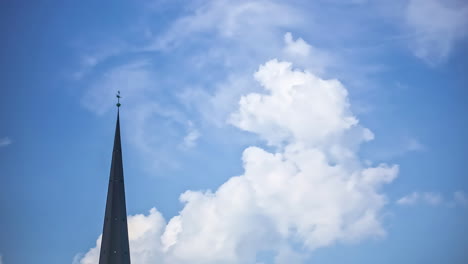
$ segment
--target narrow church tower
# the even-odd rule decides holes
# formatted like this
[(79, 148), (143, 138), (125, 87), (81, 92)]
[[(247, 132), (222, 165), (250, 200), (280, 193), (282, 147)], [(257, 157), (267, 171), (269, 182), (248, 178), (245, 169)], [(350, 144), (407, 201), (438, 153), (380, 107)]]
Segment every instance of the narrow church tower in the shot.
[[(128, 233), (124, 181), (121, 145), (119, 114), (120, 102), (118, 101), (117, 105), (118, 109), (111, 167), (109, 181), (108, 191), (104, 222), (100, 254), (99, 264), (130, 264), (130, 257)], [(120, 99), (120, 91), (117, 96), (118, 100)]]

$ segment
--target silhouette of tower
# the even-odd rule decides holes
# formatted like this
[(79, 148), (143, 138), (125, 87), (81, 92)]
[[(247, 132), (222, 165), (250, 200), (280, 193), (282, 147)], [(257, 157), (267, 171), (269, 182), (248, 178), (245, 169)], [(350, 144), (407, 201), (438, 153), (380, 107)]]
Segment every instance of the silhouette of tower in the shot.
[[(117, 105), (118, 109), (116, 126), (112, 158), (107, 198), (101, 245), (100, 253), (99, 264), (130, 264), (130, 257), (128, 233), (126, 207), (123, 169), (119, 117), (120, 102), (118, 101)], [(120, 91), (116, 97), (120, 100)]]

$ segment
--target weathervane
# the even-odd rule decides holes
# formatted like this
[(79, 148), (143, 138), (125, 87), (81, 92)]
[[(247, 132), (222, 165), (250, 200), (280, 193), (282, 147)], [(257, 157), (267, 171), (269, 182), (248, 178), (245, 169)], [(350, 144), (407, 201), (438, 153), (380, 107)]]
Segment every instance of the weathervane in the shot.
[(116, 106), (119, 107), (121, 106), (120, 101), (121, 96), (120, 95), (120, 91), (118, 91), (116, 96), (118, 99), (118, 104), (117, 102)]

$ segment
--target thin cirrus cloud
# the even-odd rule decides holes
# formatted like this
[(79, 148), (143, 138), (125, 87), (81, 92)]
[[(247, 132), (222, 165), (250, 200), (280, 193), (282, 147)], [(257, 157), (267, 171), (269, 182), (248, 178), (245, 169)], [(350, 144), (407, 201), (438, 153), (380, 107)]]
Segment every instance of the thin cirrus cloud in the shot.
[(8, 137), (3, 137), (5, 138), (0, 138), (0, 147), (4, 147), (9, 145), (13, 143), (13, 141)]
[(441, 195), (439, 193), (429, 192), (424, 192), (422, 193), (418, 192), (414, 192), (401, 198), (397, 201), (397, 204), (406, 206), (420, 204), (422, 203), (431, 205), (435, 206), (441, 204), (443, 199)]
[[(362, 31), (361, 19), (368, 23), (390, 16), (391, 25), (397, 30), (393, 36), (382, 32), (376, 33), (378, 39), (385, 39), (389, 42), (400, 42), (411, 49), (414, 55), (431, 64), (442, 62), (449, 56), (459, 42), (467, 37), (468, 9), (466, 2), (458, 0), (445, 1), (441, 0), (407, 0), (373, 3), (366, 1), (360, 2), (365, 13), (349, 13), (345, 15), (358, 16), (355, 23), (351, 19), (341, 20), (338, 13), (331, 22), (328, 13), (333, 13), (336, 5), (320, 2), (320, 5), (314, 3), (304, 6), (299, 0), (288, 3), (270, 0), (260, 1), (221, 1), (198, 2), (192, 5), (194, 12), (177, 19), (159, 34), (148, 33), (151, 29), (150, 21), (143, 27), (145, 31), (141, 35), (149, 35), (140, 41), (145, 44), (136, 46), (121, 40), (115, 41), (115, 36), (109, 37), (113, 42), (96, 45), (96, 49), (91, 49), (87, 46), (80, 62), (81, 68), (76, 74), (80, 80), (93, 70), (93, 67), (110, 58), (129, 53), (148, 52), (170, 52), (179, 48), (196, 46), (202, 41), (198, 35), (209, 33), (214, 39), (209, 43), (202, 43), (207, 46), (203, 53), (185, 60), (192, 60), (191, 66), (198, 66), (221, 60), (225, 66), (234, 66), (240, 62), (245, 62), (257, 57), (271, 56), (279, 46), (277, 45), (278, 29), (299, 30), (309, 33), (308, 39), (319, 36), (318, 41), (332, 32), (348, 34), (334, 34), (334, 38), (347, 36), (346, 40), (341, 38), (339, 42), (348, 42), (352, 40), (362, 48), (366, 48), (361, 39), (366, 38)], [(338, 66), (345, 61), (336, 54), (350, 47), (349, 45), (339, 46), (331, 53), (322, 54), (320, 50), (312, 61), (318, 66), (340, 60), (333, 66)], [(300, 41), (294, 46), (315, 55), (315, 48), (304, 46)], [(385, 14), (383, 10), (391, 10), (392, 15)], [(339, 32), (346, 23), (346, 32)], [(362, 58), (369, 50), (357, 56)], [(323, 64), (316, 63), (315, 60), (323, 61)], [(226, 40), (233, 44), (226, 46)], [(234, 51), (233, 57), (228, 55)], [(243, 49), (244, 54), (238, 52)]]
[[(193, 15), (188, 15), (177, 19), (162, 33), (151, 38), (145, 45), (121, 49), (117, 53), (87, 54), (84, 58), (93, 58), (83, 72), (90, 72), (94, 66), (111, 56), (117, 56), (124, 53), (151, 52), (155, 54), (188, 54), (182, 57), (171, 55), (171, 64), (178, 65), (178, 73), (196, 74), (198, 79), (186, 81), (183, 75), (177, 78), (161, 73), (167, 69), (156, 60), (141, 60), (127, 61), (122, 65), (112, 66), (92, 80), (85, 92), (82, 102), (85, 108), (101, 116), (114, 106), (106, 99), (114, 95), (117, 86), (121, 90), (126, 103), (126, 112), (135, 117), (129, 120), (133, 144), (143, 155), (148, 164), (158, 164), (162, 166), (178, 167), (176, 158), (171, 155), (174, 151), (191, 149), (199, 138), (207, 133), (199, 129), (205, 122), (212, 126), (225, 126), (227, 116), (235, 107), (239, 96), (247, 89), (252, 89), (254, 82), (251, 77), (251, 73), (262, 60), (280, 52), (283, 47), (281, 39), (276, 41), (278, 27), (294, 27), (302, 17), (295, 8), (272, 1), (213, 1), (199, 5)], [(200, 46), (198, 34), (210, 33), (215, 39), (202, 49), (190, 48)], [(219, 71), (220, 63), (226, 70), (227, 78), (205, 73)], [(165, 124), (156, 129), (151, 124), (163, 120)], [(156, 135), (166, 138), (164, 142), (157, 141)], [(261, 43), (266, 42), (270, 43), (267, 48)], [(205, 76), (216, 77), (216, 79), (206, 79)], [(163, 87), (172, 87), (169, 92)], [(82, 77), (81, 81), (86, 81), (86, 76)], [(188, 131), (181, 135), (179, 131)], [(252, 69), (249, 73), (244, 69)]]
[(192, 121), (191, 123), (189, 120), (188, 125), (188, 131), (186, 135), (183, 140), (183, 144), (182, 146), (186, 148), (192, 148), (196, 146), (197, 142), (197, 141), (201, 135), (198, 129), (195, 128)]
[[(300, 38), (294, 39), (291, 33), (285, 33), (282, 29), (305, 31), (311, 35), (322, 36), (324, 30), (336, 32), (339, 28), (340, 19), (332, 23), (314, 8), (313, 3), (307, 13), (294, 3), (288, 4), (275, 1), (213, 1), (193, 4), (194, 12), (178, 18), (159, 34), (151, 34), (139, 47), (118, 40), (119, 45), (100, 45), (106, 47), (102, 52), (83, 55), (83, 64), (86, 69), (80, 70), (80, 79), (86, 80), (86, 73), (92, 72), (93, 68), (110, 57), (141, 52), (153, 52), (157, 54), (184, 54), (184, 56), (171, 55), (171, 64), (178, 65), (180, 72), (188, 72), (199, 76), (197, 80), (183, 81), (171, 80), (165, 75), (159, 75), (154, 68), (155, 61), (137, 59), (120, 65), (112, 66), (90, 83), (83, 97), (83, 105), (88, 109), (99, 114), (107, 112), (112, 106), (108, 99), (115, 91), (115, 86), (121, 89), (128, 103), (139, 106), (131, 109), (132, 115), (147, 121), (158, 116), (169, 118), (177, 116), (168, 127), (175, 129), (181, 128), (186, 131), (191, 129), (187, 124), (191, 121), (198, 132), (184, 135), (167, 133), (176, 146), (191, 146), (191, 140), (207, 133), (197, 128), (202, 126), (201, 122), (210, 122), (218, 126), (224, 126), (228, 115), (235, 109), (237, 100), (242, 93), (249, 92), (257, 85), (250, 74), (259, 64), (273, 57), (293, 62), (297, 65), (317, 74), (338, 78), (348, 83), (365, 84), (367, 80), (366, 68), (373, 69), (379, 65), (359, 65), (365, 54), (359, 55), (357, 60), (344, 55), (343, 48), (339, 47), (333, 51), (313, 46)], [(456, 9), (438, 0), (432, 0), (428, 8), (417, 9), (421, 1), (414, 0), (406, 2), (405, 8), (399, 11), (405, 19), (398, 18), (395, 24), (404, 23), (412, 37), (404, 40), (416, 50), (441, 49), (431, 41), (426, 40), (431, 36), (447, 44), (441, 45), (452, 47), (438, 57), (447, 57), (457, 41), (465, 35), (458, 29), (465, 21), (459, 13), (466, 12), (464, 7)], [(177, 163), (170, 158), (166, 161), (156, 161), (161, 155), (148, 149), (148, 145), (154, 149), (159, 146), (147, 143), (153, 141), (151, 127), (140, 122), (140, 126), (131, 126), (140, 129), (130, 134), (143, 136), (133, 140), (136, 144), (153, 163)], [(193, 107), (194, 115), (163, 104), (162, 87), (174, 87), (175, 101), (182, 106)], [(435, 20), (427, 22), (428, 16), (423, 12), (442, 12), (440, 24)], [(218, 71), (221, 64), (226, 71), (223, 77), (204, 73)], [(349, 30), (359, 36), (358, 29), (362, 26), (349, 23)], [(209, 43), (199, 36), (211, 35), (212, 39)], [(375, 8), (367, 2), (361, 2), (368, 8)], [(164, 65), (158, 64), (158, 70), (164, 70)], [(453, 36), (449, 38), (441, 38), (441, 34)], [(306, 19), (312, 14), (315, 20)], [(430, 6), (444, 7), (439, 10)], [(430, 32), (421, 35), (417, 32)], [(361, 104), (354, 104), (358, 109)], [(322, 8), (333, 8), (326, 5)], [(108, 50), (108, 46), (116, 48)]]
[(416, 191), (402, 197), (395, 202), (401, 206), (417, 206), (421, 205), (440, 206), (444, 206), (451, 207), (460, 206), (464, 207), (468, 206), (468, 198), (463, 191), (456, 191), (453, 193), (451, 198), (445, 198), (441, 193), (437, 192), (418, 192)]
[(412, 50), (416, 56), (431, 64), (437, 64), (444, 61), (450, 54), (457, 43), (468, 36), (468, 32), (466, 29), (468, 26), (468, 3), (465, 1), (423, 0), (409, 0), (406, 10), (406, 23), (411, 32), (412, 36), (409, 43)]
[[(259, 67), (254, 76), (264, 89), (261, 93), (249, 93), (240, 98), (238, 108), (231, 116), (231, 123), (242, 130), (251, 132), (278, 148), (273, 153), (254, 145), (245, 149), (242, 156), (244, 171), (243, 175), (230, 178), (215, 191), (187, 191), (179, 197), (184, 206), (179, 215), (175, 216), (166, 223), (163, 217), (155, 208), (147, 215), (137, 215), (129, 218), (129, 228), (133, 263), (161, 262), (166, 263), (258, 263), (257, 252), (270, 251), (276, 258), (276, 263), (289, 263), (293, 259), (300, 264), (312, 250), (339, 242), (359, 241), (368, 238), (385, 236), (385, 231), (381, 224), (381, 212), (388, 200), (381, 191), (382, 186), (393, 181), (398, 173), (398, 166), (383, 164), (371, 167), (363, 166), (355, 150), (362, 143), (372, 139), (372, 133), (359, 125), (357, 118), (350, 112), (346, 89), (338, 80), (326, 80), (307, 72), (293, 68), (291, 63), (271, 59)], [(100, 242), (97, 246), (85, 254), (80, 263), (85, 264), (97, 263)], [(320, 124), (321, 130), (311, 134), (306, 124)], [(299, 250), (290, 243), (294, 240), (299, 241), (303, 249)], [(270, 114), (274, 108), (277, 115)]]

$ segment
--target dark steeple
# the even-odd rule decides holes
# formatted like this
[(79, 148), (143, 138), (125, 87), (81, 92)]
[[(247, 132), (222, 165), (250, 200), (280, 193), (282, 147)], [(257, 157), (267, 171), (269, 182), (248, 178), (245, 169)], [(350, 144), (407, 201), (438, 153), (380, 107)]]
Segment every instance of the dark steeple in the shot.
[[(100, 255), (99, 264), (130, 264), (130, 256), (128, 234), (125, 196), (124, 181), (120, 134), (119, 111), (118, 109), (112, 160), (109, 181), (108, 191), (104, 222)], [(120, 99), (120, 93), (116, 96)], [(116, 105), (120, 108), (120, 102)]]

